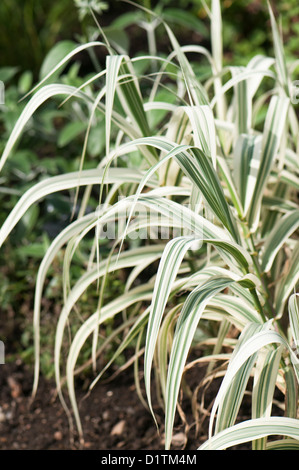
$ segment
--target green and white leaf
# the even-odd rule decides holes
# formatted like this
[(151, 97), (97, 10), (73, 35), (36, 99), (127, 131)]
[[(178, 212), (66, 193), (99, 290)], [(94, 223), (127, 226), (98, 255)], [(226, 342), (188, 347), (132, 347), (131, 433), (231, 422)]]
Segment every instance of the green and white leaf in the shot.
[[(298, 442), (299, 438), (298, 420), (296, 419), (284, 417), (271, 417), (269, 418), (259, 418), (246, 421), (235, 425), (225, 430), (214, 436), (198, 448), (198, 450), (223, 450), (246, 442), (250, 442), (264, 437), (273, 435), (290, 437)], [(287, 449), (290, 444), (290, 440), (286, 440), (284, 447), (281, 440), (280, 442), (280, 449)], [(295, 442), (291, 440), (292, 448)]]
[(261, 205), (260, 205), (266, 185), (267, 185), (269, 176), (278, 152), (283, 133), (289, 105), (289, 99), (284, 97), (272, 96), (266, 118), (265, 123), (262, 141), (262, 152), (252, 199), (248, 214), (248, 220), (250, 229), (254, 231), (256, 229), (260, 215)]
[(284, 215), (276, 224), (268, 236), (265, 244), (262, 257), (261, 268), (266, 272), (270, 269), (274, 259), (276, 255), (283, 245), (288, 239), (297, 229), (299, 225), (299, 210), (294, 210)]

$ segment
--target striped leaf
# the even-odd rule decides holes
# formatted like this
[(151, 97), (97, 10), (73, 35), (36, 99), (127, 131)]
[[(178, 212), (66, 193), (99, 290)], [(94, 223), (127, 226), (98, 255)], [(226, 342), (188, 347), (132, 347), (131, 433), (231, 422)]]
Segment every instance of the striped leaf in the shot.
[[(285, 415), (291, 418), (297, 418), (298, 396), (298, 373), (296, 377), (296, 371), (291, 365), (284, 368), (284, 376), (286, 388), (285, 396), (286, 408)], [(298, 360), (298, 351), (296, 351), (295, 355)]]
[[(244, 69), (239, 69), (239, 73), (234, 76), (224, 84), (222, 86), (220, 90), (215, 95), (211, 100), (210, 105), (212, 109), (215, 107), (219, 99), (226, 93), (234, 87), (239, 83), (243, 81), (253, 79), (259, 77), (259, 80), (264, 77), (268, 77), (274, 80), (276, 75), (271, 71), (269, 70), (266, 64), (267, 69), (263, 69), (252, 70), (246, 66)], [(221, 124), (227, 129), (232, 129), (233, 131), (234, 126), (231, 126), (229, 122), (220, 122), (224, 120), (220, 120), (219, 125)]]
[(275, 296), (276, 309), (279, 315), (281, 315), (290, 295), (291, 295), (298, 281), (299, 277), (299, 242), (297, 241), (295, 246), (292, 251), (292, 256), (287, 264), (286, 269), (279, 284), (278, 284), (276, 289)]
[[(234, 102), (236, 126), (236, 135), (238, 136), (244, 133), (248, 134), (252, 126), (252, 107), (251, 100), (249, 94), (246, 80), (240, 80), (234, 87)], [(244, 71), (245, 67), (231, 67), (232, 77), (236, 76)]]
[(85, 96), (82, 92), (78, 92), (76, 88), (70, 86), (59, 84), (51, 84), (44, 87), (36, 92), (27, 104), (23, 110), (16, 123), (10, 135), (3, 152), (0, 161), (0, 172), (3, 167), (9, 155), (16, 144), (29, 120), (37, 109), (48, 99), (54, 96), (61, 95), (70, 95), (72, 94), (76, 96), (85, 97)]
[[(67, 378), (68, 392), (78, 431), (81, 439), (83, 435), (83, 431), (76, 397), (74, 379), (74, 371), (78, 356), (88, 337), (92, 334), (99, 324), (103, 324), (120, 312), (132, 305), (136, 304), (141, 301), (149, 301), (152, 296), (152, 291), (151, 286), (143, 285), (128, 292), (102, 307), (100, 316), (97, 311), (85, 321), (77, 332), (70, 347), (67, 362)], [(58, 324), (57, 329), (55, 352), (55, 375), (58, 386), (58, 391), (61, 401), (68, 410), (60, 386), (61, 382), (59, 360), (60, 356), (61, 336), (60, 332), (61, 324)]]
[(214, 166), (216, 169), (216, 136), (214, 120), (213, 114), (210, 107), (206, 105), (200, 106), (186, 106), (182, 108), (189, 118), (193, 132), (194, 145), (202, 151), (206, 156), (211, 158)]
[(268, 7), (270, 16), (272, 32), (272, 35), (274, 43), (275, 62), (277, 74), (280, 84), (284, 91), (286, 96), (290, 96), (289, 87), (289, 80), (286, 62), (286, 59), (281, 38), (279, 33), (273, 12), (268, 1)]
[[(149, 170), (144, 180), (140, 185), (136, 194), (136, 202), (138, 199), (138, 195), (141, 191), (146, 179), (150, 176), (163, 164), (172, 157), (176, 159), (183, 172), (187, 175), (194, 184), (200, 191), (214, 213), (222, 222), (237, 242), (240, 240), (237, 226), (230, 207), (227, 202), (219, 179), (210, 159), (200, 149), (184, 145), (178, 146), (162, 138), (154, 137), (144, 139), (138, 139), (134, 141), (134, 145), (151, 145), (168, 153), (158, 163)], [(190, 153), (194, 155), (193, 159)]]
[[(222, 30), (222, 26), (221, 5), (219, 0), (212, 0), (211, 7), (211, 46), (213, 61), (213, 72), (215, 76), (214, 81), (214, 87), (215, 95), (219, 95), (222, 85), (221, 77), (219, 76), (222, 69), (223, 55)], [(216, 105), (217, 111), (217, 117), (224, 120), (226, 111), (226, 105), (224, 95), (223, 95), (218, 98)]]
[(271, 267), (274, 259), (276, 255), (283, 245), (287, 240), (297, 229), (299, 225), (299, 210), (295, 210), (286, 214), (278, 221), (269, 234), (266, 241), (262, 257), (261, 267), (266, 273)]
[[(223, 450), (238, 445), (268, 436), (277, 435), (290, 437), (298, 442), (299, 438), (299, 431), (297, 419), (281, 417), (271, 417), (269, 418), (261, 418), (249, 420), (235, 425), (217, 434), (200, 446), (198, 450)], [(280, 440), (280, 448), (288, 449), (290, 444), (290, 440), (286, 440), (284, 447)], [(292, 448), (294, 443), (293, 441), (292, 441)]]
[[(0, 246), (1, 246), (9, 234), (29, 208), (32, 205), (44, 197), (52, 193), (72, 189), (80, 186), (97, 185), (101, 185), (104, 174), (104, 169), (93, 169), (91, 170), (84, 170), (81, 172), (75, 172), (47, 179), (38, 183), (28, 190), (20, 199), (6, 219), (0, 230)], [(105, 183), (126, 182), (138, 183), (142, 174), (138, 171), (132, 169), (118, 168), (110, 168), (107, 174), (105, 172)], [(149, 187), (152, 183), (148, 180)]]
[(211, 414), (209, 428), (209, 439), (212, 435), (213, 424), (216, 412), (219, 406), (231, 385), (232, 381), (236, 374), (246, 361), (259, 350), (269, 344), (275, 343), (286, 347), (293, 356), (293, 354), (289, 345), (285, 339), (275, 331), (265, 330), (257, 333), (246, 341), (231, 361), (218, 393), (214, 402)]
[(253, 232), (256, 228), (259, 220), (261, 207), (260, 203), (262, 199), (264, 190), (267, 184), (269, 175), (278, 151), (284, 128), (285, 121), (289, 105), (289, 99), (272, 96), (266, 118), (263, 135), (262, 144), (262, 152), (252, 199), (248, 214), (248, 220), (250, 228)]
[(202, 84), (196, 79), (195, 74), (191, 66), (178, 42), (176, 38), (171, 30), (168, 25), (164, 24), (166, 30), (171, 42), (174, 51), (178, 59), (183, 79), (189, 99), (190, 105), (194, 105), (199, 106), (208, 104), (208, 99), (206, 91)]
[[(215, 434), (233, 425), (237, 417), (243, 398), (249, 378), (256, 360), (257, 354), (253, 354), (240, 368), (231, 382), (230, 386), (227, 391), (223, 396), (219, 404), (217, 418), (215, 428)], [(243, 344), (252, 336), (263, 329), (265, 326), (258, 323), (253, 323), (246, 326), (242, 332), (231, 357), (231, 362), (238, 353)]]
[(234, 279), (228, 277), (214, 277), (202, 285), (197, 288), (190, 294), (185, 302), (176, 327), (168, 369), (166, 392), (165, 427), (165, 444), (167, 450), (170, 445), (177, 401), (180, 385), (185, 363), (195, 331), (204, 309), (209, 299), (233, 283)]
[(175, 318), (179, 311), (181, 310), (182, 306), (181, 304), (177, 305), (168, 312), (167, 313), (163, 321), (157, 340), (157, 358), (159, 370), (159, 379), (163, 398), (165, 403), (167, 401), (166, 392), (167, 376), (168, 364), (169, 352), (171, 348), (173, 331), (174, 328)]
[[(271, 413), (275, 387), (282, 353), (282, 348), (278, 348), (271, 351), (265, 351), (265, 353), (260, 352), (257, 362), (254, 378), (252, 401), (252, 417), (253, 419), (265, 417), (270, 417)], [(253, 450), (265, 450), (266, 446), (266, 439), (261, 439), (253, 443)]]
[(119, 84), (120, 85), (117, 89), (122, 105), (126, 113), (126, 115), (130, 117), (134, 125), (137, 125), (140, 130), (141, 135), (145, 137), (151, 135), (151, 133), (148, 122), (147, 117), (145, 112), (141, 95), (138, 82), (134, 75), (134, 71), (131, 65), (129, 58), (127, 58), (126, 61), (122, 61), (120, 65), (120, 70), (121, 74), (125, 77), (130, 77), (130, 79), (124, 78), (120, 79)]
[(106, 59), (106, 90), (107, 88), (105, 105), (106, 110), (105, 115), (105, 126), (106, 148), (106, 153), (108, 156), (109, 152), (110, 140), (111, 126), (112, 112), (117, 82), (118, 77), (120, 68), (124, 58), (124, 56), (112, 55), (113, 56), (108, 55)]
[(284, 439), (278, 440), (272, 442), (268, 442), (267, 445), (267, 450), (299, 450), (299, 441), (294, 439), (288, 439), (286, 436)]
[(298, 298), (298, 294), (294, 294), (290, 296), (288, 304), (290, 323), (290, 327), (292, 336), (294, 343), (295, 354), (299, 357), (299, 315)]
[(232, 235), (235, 241), (239, 243), (240, 239), (237, 226), (230, 207), (227, 202), (217, 174), (208, 158), (200, 150), (195, 148), (193, 152), (195, 156), (197, 165), (191, 165), (191, 159), (187, 160), (184, 158), (181, 164), (186, 172), (189, 176), (199, 188), (210, 207), (218, 218), (219, 218)]
[(36, 279), (36, 283), (34, 299), (34, 316), (33, 320), (34, 336), (35, 367), (34, 372), (33, 395), (36, 393), (38, 384), (39, 377), (40, 355), (40, 309), (44, 285), (47, 273), (55, 257), (64, 244), (74, 236), (78, 234), (84, 228), (93, 220), (94, 216), (93, 214), (88, 214), (87, 216), (75, 221), (64, 229), (53, 241), (47, 250), (39, 267)]
[(190, 238), (180, 237), (169, 242), (166, 247), (160, 262), (154, 289), (147, 331), (144, 362), (145, 380), (145, 386), (150, 409), (153, 413), (151, 402), (151, 371), (155, 348), (159, 330), (164, 312), (172, 286), (177, 274), (183, 258), (187, 251), (187, 250), (191, 248), (195, 241), (194, 237)]
[(252, 199), (256, 182), (261, 156), (261, 149), (262, 137), (244, 134), (243, 134), (238, 137), (234, 151), (234, 175), (239, 195), (240, 200), (243, 206), (244, 215), (246, 215), (249, 209)]

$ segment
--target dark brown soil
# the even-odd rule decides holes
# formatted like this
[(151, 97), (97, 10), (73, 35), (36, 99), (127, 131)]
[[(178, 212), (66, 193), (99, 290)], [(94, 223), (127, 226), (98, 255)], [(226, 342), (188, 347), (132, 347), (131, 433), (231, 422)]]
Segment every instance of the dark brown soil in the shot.
[[(141, 401), (136, 390), (132, 365), (113, 379), (100, 380), (87, 398), (88, 386), (94, 378), (86, 373), (76, 378), (77, 399), (84, 433), (84, 446), (80, 445), (77, 433), (71, 434), (68, 419), (57, 395), (54, 380), (49, 380), (41, 373), (37, 394), (33, 403), (31, 397), (33, 382), (33, 370), (32, 359), (25, 359), (21, 352), (26, 352), (26, 347), (21, 340), (23, 331), (31, 331), (32, 313), (32, 299), (30, 293), (26, 303), (17, 297), (14, 304), (7, 313), (0, 309), (0, 339), (4, 340), (6, 364), (0, 366), (0, 450), (64, 450), (77, 449), (106, 450), (164, 450), (164, 413), (156, 398), (155, 382), (153, 379), (153, 406), (159, 429), (158, 433), (152, 415)], [(177, 413), (174, 429), (174, 438), (172, 449), (196, 450), (207, 437), (208, 416), (200, 415), (200, 419), (204, 419), (203, 426), (196, 423), (191, 407), (192, 394), (204, 376), (204, 367), (195, 366), (186, 374), (187, 382), (190, 388), (189, 396), (185, 389), (180, 402), (184, 414)], [(45, 309), (50, 311), (51, 315), (44, 314), (40, 323), (47, 338), (47, 352), (51, 344), (51, 336), (60, 312), (53, 305), (49, 306), (45, 300)], [(209, 408), (216, 394), (220, 381), (205, 391), (205, 407)], [(140, 358), (140, 385), (144, 387), (142, 372), (142, 358)], [(112, 365), (111, 372), (115, 377), (116, 370)], [(32, 343), (29, 339), (29, 350)]]
[[(37, 395), (33, 403), (31, 403), (31, 393), (33, 380), (32, 369), (19, 361), (15, 363), (7, 363), (0, 366), (0, 450), (62, 450), (79, 449), (104, 450), (163, 450), (163, 413), (158, 405), (154, 405), (156, 416), (160, 426), (160, 434), (158, 433), (150, 413), (141, 402), (137, 394), (131, 369), (122, 373), (110, 382), (99, 382), (88, 397), (84, 391), (79, 389), (77, 394), (84, 433), (84, 446), (80, 445), (77, 434), (71, 434), (68, 419), (57, 396), (55, 384), (41, 377)], [(194, 419), (190, 409), (190, 400), (185, 400), (187, 425), (183, 423), (181, 417), (177, 418), (174, 430), (174, 440), (172, 449), (189, 449), (196, 450), (204, 438), (205, 431), (201, 428), (199, 435), (195, 435)]]
[[(18, 318), (12, 308), (10, 315), (0, 310), (1, 325), (0, 332), (5, 344), (6, 364), (0, 366), (0, 450), (64, 450), (77, 449), (106, 450), (164, 450), (164, 413), (156, 398), (155, 382), (153, 379), (153, 407), (159, 427), (159, 434), (151, 414), (141, 401), (136, 390), (132, 365), (116, 376), (117, 369), (111, 368), (111, 373), (116, 378), (107, 377), (99, 382), (87, 397), (88, 387), (93, 378), (86, 373), (77, 377), (76, 393), (84, 435), (84, 446), (80, 445), (75, 426), (74, 435), (70, 431), (69, 421), (57, 395), (55, 381), (46, 379), (41, 372), (37, 394), (33, 403), (31, 397), (33, 382), (33, 367), (20, 358), (19, 352), (26, 348), (20, 341), (22, 330), (30, 331), (32, 316), (30, 306), (32, 301), (27, 304), (22, 303), (22, 314)], [(204, 376), (204, 367), (196, 366), (186, 373), (186, 381), (190, 388), (188, 396), (186, 388), (180, 402), (184, 414), (177, 413), (174, 429), (174, 438), (172, 449), (196, 450), (207, 437), (208, 416), (200, 415), (200, 419), (204, 422), (196, 425), (194, 413), (191, 408), (191, 396)], [(59, 314), (53, 307), (51, 316), (44, 315), (41, 324), (49, 337)], [(205, 407), (209, 408), (217, 392), (220, 381), (205, 390)], [(140, 385), (144, 387), (142, 372), (142, 358), (140, 358)], [(200, 394), (196, 398), (201, 399)]]
[[(117, 368), (111, 367), (111, 376), (99, 381), (88, 396), (88, 387), (93, 378), (86, 373), (76, 376), (76, 394), (84, 435), (84, 444), (80, 443), (76, 429), (71, 432), (67, 416), (58, 397), (54, 381), (46, 379), (41, 373), (37, 394), (33, 403), (31, 397), (33, 382), (33, 366), (25, 363), (15, 351), (22, 348), (18, 342), (20, 335), (16, 328), (18, 323), (9, 320), (5, 321), (3, 316), (2, 328), (5, 341), (6, 364), (0, 365), (0, 450), (75, 450), (79, 449), (103, 451), (114, 450), (164, 450), (164, 414), (161, 405), (157, 400), (155, 380), (152, 380), (153, 390), (153, 407), (159, 428), (158, 432), (151, 414), (141, 401), (136, 390), (132, 366), (117, 374)], [(174, 424), (172, 450), (184, 450), (195, 451), (207, 438), (209, 413), (221, 383), (221, 378), (214, 379), (209, 383), (204, 382), (205, 366), (198, 363), (185, 372), (180, 401), (180, 408)], [(239, 415), (238, 420), (243, 421), (251, 417), (251, 396), (245, 395)], [(141, 356), (140, 361), (140, 385), (145, 398)], [(193, 350), (190, 361), (201, 356), (200, 350)], [(250, 444), (246, 444), (232, 450), (250, 450)], [(279, 415), (282, 411), (277, 408), (273, 413)], [(283, 401), (283, 396), (277, 396), (278, 401)], [(192, 408), (196, 402), (196, 414)]]

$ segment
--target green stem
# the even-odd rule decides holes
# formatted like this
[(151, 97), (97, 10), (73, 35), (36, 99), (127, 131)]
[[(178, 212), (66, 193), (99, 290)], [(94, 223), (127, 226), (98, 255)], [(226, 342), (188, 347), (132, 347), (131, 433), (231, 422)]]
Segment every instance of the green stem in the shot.
[(271, 295), (267, 284), (267, 279), (265, 278), (265, 274), (262, 270), (259, 262), (257, 257), (257, 253), (252, 235), (251, 233), (250, 235), (250, 239), (252, 246), (253, 250), (252, 257), (256, 272), (262, 284), (264, 290), (265, 306), (266, 309), (268, 314), (268, 318), (274, 318), (279, 332), (284, 338), (286, 336), (285, 335), (282, 327), (279, 320), (276, 318), (276, 313), (274, 308), (270, 300), (271, 299)]
[(250, 239), (252, 246), (253, 251), (252, 256), (253, 261), (256, 271), (257, 274), (263, 286), (263, 287), (265, 294), (265, 304), (269, 314), (270, 318), (275, 318), (275, 310), (270, 300), (271, 299), (271, 295), (267, 284), (267, 279), (265, 278), (265, 274), (263, 273), (257, 256), (257, 252), (255, 246), (252, 234), (250, 234)]
[(255, 288), (251, 289), (250, 290), (251, 294), (252, 294), (255, 305), (264, 322), (268, 321), (263, 311), (263, 308), (261, 304)]
[[(262, 271), (258, 258), (258, 254), (255, 245), (253, 237), (248, 228), (246, 221), (242, 220), (242, 227), (245, 239), (247, 242), (248, 248), (251, 254), (252, 259), (255, 270), (255, 273), (261, 282), (262, 286), (263, 286), (265, 303), (263, 308), (260, 302), (257, 293), (255, 289), (251, 290), (255, 304), (257, 309), (264, 321), (270, 318), (275, 318), (276, 314), (272, 304), (270, 300), (271, 298), (270, 292), (267, 285), (267, 281), (263, 272)], [(278, 328), (282, 330), (277, 319)], [(265, 309), (267, 313), (267, 319), (264, 313)]]
[[(151, 11), (152, 10), (151, 5), (151, 0), (143, 0), (143, 5), (145, 9), (146, 7), (146, 9)], [(151, 21), (151, 17), (150, 13), (147, 13), (147, 18), (149, 22)]]

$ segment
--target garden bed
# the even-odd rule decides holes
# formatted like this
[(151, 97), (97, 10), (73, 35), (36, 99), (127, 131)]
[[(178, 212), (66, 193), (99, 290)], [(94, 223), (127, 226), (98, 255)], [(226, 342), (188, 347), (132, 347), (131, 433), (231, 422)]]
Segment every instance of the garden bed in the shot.
[[(31, 403), (31, 394), (33, 379), (31, 368), (19, 360), (15, 363), (8, 363), (1, 366), (0, 385), (0, 450), (65, 450), (82, 448), (93, 450), (154, 450), (163, 449), (163, 424), (159, 436), (151, 416), (138, 398), (131, 369), (122, 373), (110, 382), (99, 383), (88, 397), (82, 389), (78, 390), (77, 394), (84, 432), (85, 444), (81, 447), (77, 435), (71, 436), (67, 417), (57, 396), (54, 382), (41, 378), (37, 394), (33, 403)], [(192, 424), (193, 418), (189, 409), (186, 416), (190, 429), (186, 434), (186, 426), (178, 418), (174, 433), (173, 449), (196, 449), (202, 440), (205, 431), (201, 430), (201, 436), (195, 437), (195, 428)], [(163, 417), (160, 407), (154, 406), (158, 420), (161, 425)]]

